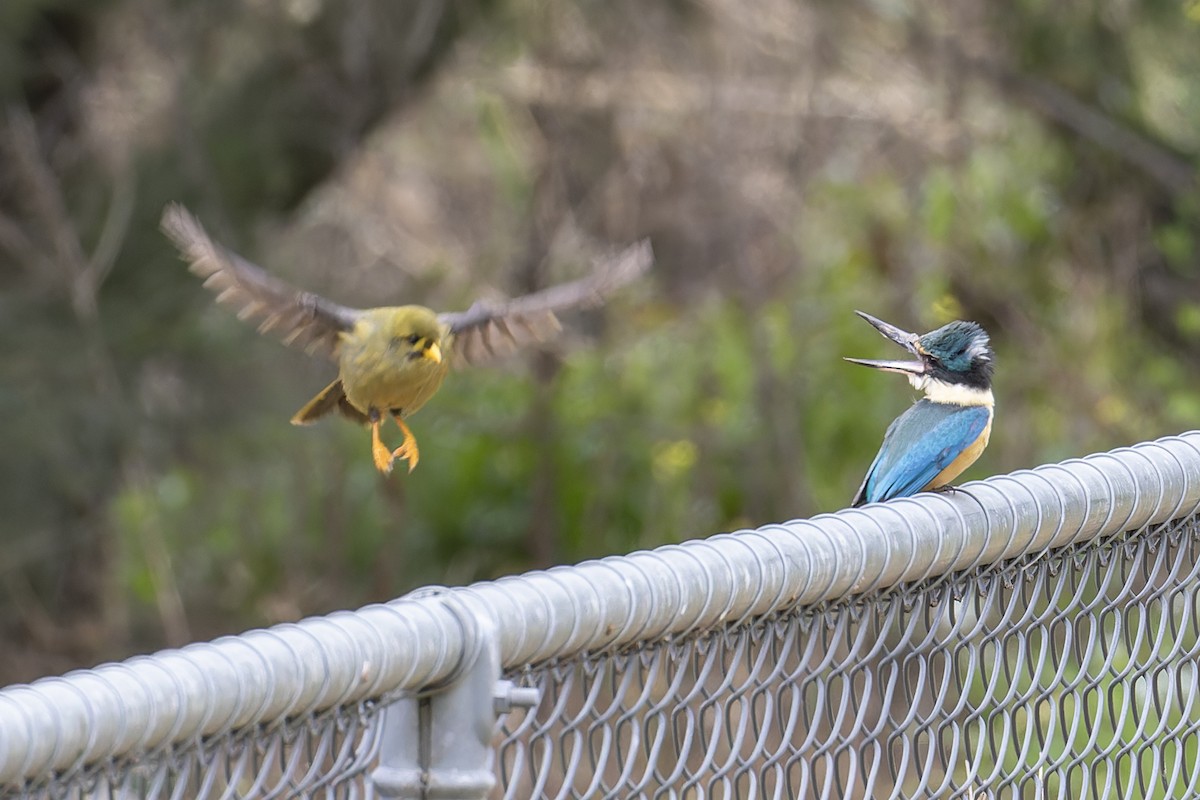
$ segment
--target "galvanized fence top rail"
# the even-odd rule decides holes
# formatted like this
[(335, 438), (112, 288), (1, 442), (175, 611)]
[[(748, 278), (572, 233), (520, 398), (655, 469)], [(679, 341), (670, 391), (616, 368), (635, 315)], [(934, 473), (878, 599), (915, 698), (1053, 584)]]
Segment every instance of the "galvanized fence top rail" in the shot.
[[(921, 584), (1018, 557), (1189, 517), (1200, 507), (1200, 431), (972, 483), (951, 493), (932, 494), (749, 530), (455, 589), (427, 589), (389, 603), (260, 630), (0, 690), (0, 790), (43, 786), (54, 777), (136, 761), (146, 753), (175, 757), (173, 747), (244, 748), (257, 731), (282, 731), (280, 748), (255, 757), (278, 760), (282, 772), (299, 769), (285, 752), (314, 720), (332, 720), (329, 731), (308, 744), (306, 760), (361, 770), (378, 755), (376, 707), (402, 695), (426, 694), (461, 680), (485, 646), (494, 648), (500, 665), (514, 675), (570, 659), (662, 646), (710, 631), (739, 629), (754, 621), (905, 584)], [(226, 796), (255, 796), (253, 775), (225, 777), (241, 787)], [(310, 790), (293, 780), (273, 794), (291, 797)]]

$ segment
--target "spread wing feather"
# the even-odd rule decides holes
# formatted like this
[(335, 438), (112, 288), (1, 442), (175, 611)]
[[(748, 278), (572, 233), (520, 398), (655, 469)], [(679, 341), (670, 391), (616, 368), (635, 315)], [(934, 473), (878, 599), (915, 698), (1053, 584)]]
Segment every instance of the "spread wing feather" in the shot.
[(195, 217), (180, 204), (169, 204), (164, 213), (161, 223), (162, 230), (174, 242), (188, 262), (190, 271), (204, 279), (204, 286), (215, 293), (217, 302), (233, 308), (241, 320), (259, 319), (259, 332), (274, 332), (287, 344), (302, 348), (309, 352), (334, 356), (340, 333), (351, 328), (362, 312), (336, 304), (318, 295), (297, 289), (214, 242)]
[(561, 329), (556, 313), (572, 309), (599, 306), (611, 294), (641, 276), (652, 265), (653, 255), (649, 240), (643, 240), (617, 254), (601, 261), (588, 277), (508, 301), (497, 303), (478, 301), (466, 311), (440, 314), (439, 319), (451, 332), (453, 357), (457, 363), (474, 364), (505, 356), (525, 344), (548, 340)]

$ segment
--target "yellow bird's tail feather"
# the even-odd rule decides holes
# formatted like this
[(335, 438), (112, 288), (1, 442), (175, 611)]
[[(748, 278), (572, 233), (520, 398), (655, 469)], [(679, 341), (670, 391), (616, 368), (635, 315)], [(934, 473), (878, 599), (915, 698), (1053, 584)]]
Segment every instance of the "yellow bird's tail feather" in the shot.
[(369, 421), (368, 417), (350, 404), (346, 396), (340, 379), (336, 379), (326, 387), (298, 411), (291, 419), (291, 423), (295, 425), (309, 425), (336, 409), (349, 419), (366, 425)]

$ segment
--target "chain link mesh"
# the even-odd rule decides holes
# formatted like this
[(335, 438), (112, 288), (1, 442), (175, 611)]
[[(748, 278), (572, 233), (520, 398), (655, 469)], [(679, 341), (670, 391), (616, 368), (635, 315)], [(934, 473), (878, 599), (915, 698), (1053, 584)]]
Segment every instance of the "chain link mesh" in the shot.
[(341, 707), (267, 728), (256, 727), (240, 729), (151, 752), (135, 760), (117, 760), (80, 767), (32, 784), (20, 792), (5, 796), (70, 800), (115, 800), (129, 798), (170, 798), (174, 800), (267, 800), (275, 798), (333, 798), (348, 800), (374, 797), (368, 776), (378, 758), (380, 705), (376, 703), (363, 703), (350, 707)]
[(1200, 796), (1200, 679), (1197, 674), (1200, 525), (1193, 516), (1162, 526), (1034, 555), (930, 581), (802, 609), (734, 628), (511, 671), (510, 677), (544, 691), (539, 708), (501, 721), (498, 769), (505, 798), (739, 797), (918, 798), (1179, 798)]

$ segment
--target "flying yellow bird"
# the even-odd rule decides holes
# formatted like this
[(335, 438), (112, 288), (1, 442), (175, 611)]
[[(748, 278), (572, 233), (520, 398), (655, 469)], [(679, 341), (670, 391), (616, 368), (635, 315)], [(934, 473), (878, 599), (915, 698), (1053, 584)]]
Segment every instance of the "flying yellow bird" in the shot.
[[(198, 221), (181, 204), (167, 206), (160, 224), (207, 287), (217, 294), (217, 302), (234, 307), (240, 319), (260, 318), (259, 332), (275, 331), (286, 344), (303, 347), (309, 354), (322, 353), (338, 361), (339, 377), (294, 414), (292, 424), (306, 425), (335, 410), (354, 421), (370, 425), (373, 460), (380, 472), (390, 473), (394, 459), (407, 459), (410, 473), (419, 461), (418, 445), (404, 419), (419, 410), (439, 389), (451, 365), (478, 363), (508, 354), (523, 344), (545, 341), (561, 329), (555, 312), (601, 304), (609, 294), (644, 274), (652, 262), (652, 251), (646, 239), (600, 264), (589, 277), (501, 303), (476, 302), (466, 312), (438, 313), (419, 305), (356, 309), (341, 306), (316, 294), (300, 291), (212, 241)], [(384, 412), (391, 414), (405, 436), (401, 445), (393, 451), (383, 444), (379, 434)]]

